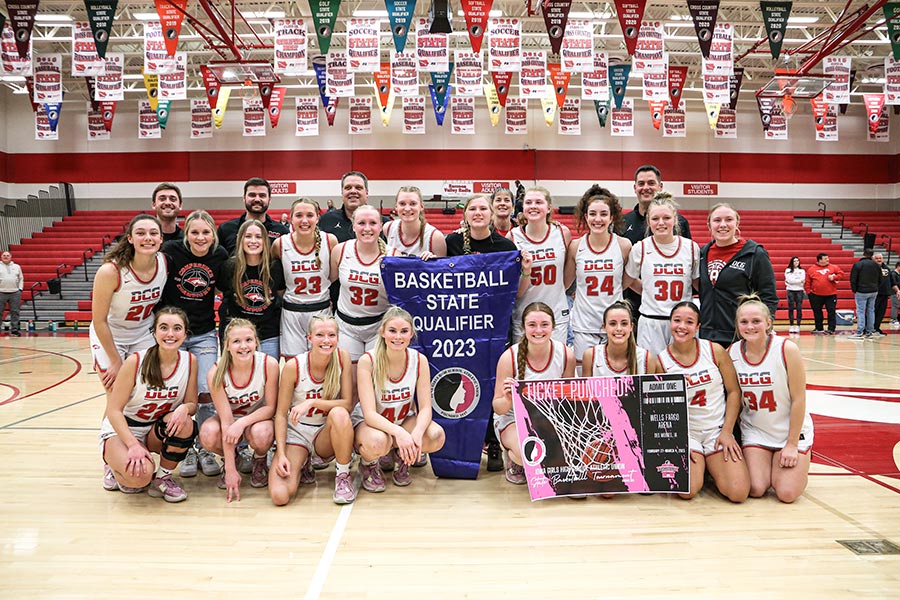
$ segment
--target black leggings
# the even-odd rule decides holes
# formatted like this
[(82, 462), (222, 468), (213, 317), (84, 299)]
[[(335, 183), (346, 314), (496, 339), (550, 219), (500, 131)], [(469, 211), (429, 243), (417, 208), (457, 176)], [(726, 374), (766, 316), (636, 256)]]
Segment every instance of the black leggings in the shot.
[(802, 323), (802, 312), (804, 293), (802, 290), (787, 290), (787, 296), (788, 314), (791, 327), (795, 325), (795, 315), (796, 313), (796, 325), (800, 326)]

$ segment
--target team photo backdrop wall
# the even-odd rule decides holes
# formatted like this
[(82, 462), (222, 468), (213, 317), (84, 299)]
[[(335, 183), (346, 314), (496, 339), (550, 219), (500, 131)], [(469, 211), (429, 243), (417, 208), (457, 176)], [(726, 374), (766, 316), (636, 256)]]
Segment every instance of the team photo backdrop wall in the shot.
[(687, 403), (683, 374), (655, 375), (518, 381), (513, 393), (513, 404), (525, 471), (531, 500), (574, 495), (656, 492), (661, 493), (688, 493), (690, 481), (690, 464)]
[(558, 135), (557, 126), (547, 127), (538, 101), (531, 101), (525, 112), (528, 126), (525, 135), (507, 135), (502, 124), (493, 128), (487, 108), (476, 103), (474, 114), (475, 135), (453, 135), (448, 125), (438, 127), (433, 113), (424, 113), (426, 135), (404, 135), (402, 114), (397, 110), (386, 128), (377, 118), (370, 135), (349, 135), (349, 106), (338, 110), (333, 127), (328, 127), (320, 105), (318, 136), (298, 137), (286, 110), (275, 129), (265, 123), (265, 136), (245, 137), (240, 97), (232, 98), (221, 129), (215, 129), (211, 138), (192, 139), (190, 102), (177, 100), (170, 105), (167, 126), (158, 139), (138, 140), (137, 100), (120, 101), (109, 140), (88, 140), (88, 115), (83, 102), (63, 102), (56, 141), (34, 140), (34, 116), (26, 96), (0, 92), (0, 198), (24, 197), (41, 185), (63, 181), (74, 183), (79, 209), (146, 209), (150, 191), (161, 181), (174, 181), (183, 187), (186, 208), (240, 208), (240, 184), (256, 175), (294, 186), (291, 192), (274, 196), (273, 207), (286, 207), (297, 195), (338, 199), (340, 174), (356, 168), (370, 177), (370, 198), (389, 207), (400, 185), (418, 184), (426, 198), (442, 192), (446, 181), (521, 180), (527, 185), (537, 182), (551, 190), (558, 205), (572, 204), (594, 181), (602, 183), (630, 204), (634, 167), (648, 162), (661, 168), (665, 185), (688, 209), (704, 209), (719, 201), (731, 201), (749, 209), (816, 210), (818, 201), (827, 201), (831, 210), (870, 208), (896, 211), (900, 190), (900, 131), (887, 142), (867, 142), (867, 121), (862, 105), (851, 104), (846, 116), (839, 116), (840, 138), (837, 142), (816, 142), (813, 114), (803, 107), (787, 122), (788, 140), (769, 140), (764, 136), (755, 103), (741, 102), (737, 108), (737, 139), (717, 139), (703, 111), (687, 109), (684, 138), (664, 138), (653, 126), (649, 111), (635, 110), (634, 137), (612, 137), (608, 126), (602, 129), (592, 109), (581, 107), (581, 135)]

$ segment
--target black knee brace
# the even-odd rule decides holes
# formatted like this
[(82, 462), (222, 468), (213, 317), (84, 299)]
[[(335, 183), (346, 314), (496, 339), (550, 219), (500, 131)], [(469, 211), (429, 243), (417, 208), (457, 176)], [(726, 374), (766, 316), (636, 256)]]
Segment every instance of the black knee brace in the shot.
[[(160, 418), (155, 424), (155, 433), (162, 443), (162, 448), (161, 453), (162, 458), (176, 462), (182, 461), (186, 456), (189, 450), (193, 445), (195, 439), (198, 434), (199, 428), (196, 421), (192, 421), (193, 428), (190, 435), (184, 438), (166, 435), (166, 423)], [(171, 450), (170, 447), (178, 448), (178, 450)]]

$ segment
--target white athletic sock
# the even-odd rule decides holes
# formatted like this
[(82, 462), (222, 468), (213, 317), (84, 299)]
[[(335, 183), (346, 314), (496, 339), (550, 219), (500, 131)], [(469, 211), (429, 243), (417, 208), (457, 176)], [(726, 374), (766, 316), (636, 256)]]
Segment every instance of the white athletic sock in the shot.
[(365, 461), (361, 459), (360, 460), (361, 464), (368, 466), (370, 466), (375, 464), (378, 462), (377, 460), (373, 461)]
[(266, 458), (267, 454), (265, 453), (261, 455), (256, 454), (254, 451), (253, 456), (255, 459), (259, 459)]
[(163, 477), (172, 474), (172, 470), (164, 468), (160, 466), (157, 473), (157, 477)]
[(350, 463), (345, 464), (341, 464), (340, 462), (335, 461), (336, 469), (336, 475), (345, 474), (349, 474), (350, 470)]

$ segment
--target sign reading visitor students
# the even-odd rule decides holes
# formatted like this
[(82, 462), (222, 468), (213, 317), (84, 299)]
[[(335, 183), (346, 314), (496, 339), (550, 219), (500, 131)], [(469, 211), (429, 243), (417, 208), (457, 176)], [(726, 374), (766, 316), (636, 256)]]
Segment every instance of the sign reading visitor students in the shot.
[(440, 477), (475, 479), (479, 472), (484, 436), (490, 421), (496, 365), (505, 348), (507, 333), (520, 275), (519, 254), (515, 251), (434, 259), (427, 261), (402, 257), (385, 257), (382, 261), (383, 282), (390, 302), (411, 312), (416, 332), (416, 348), (428, 358), (432, 377), (433, 418), (446, 432), (446, 442), (441, 450), (429, 456), (435, 474)]
[(687, 401), (684, 376), (680, 374), (518, 381), (513, 390), (513, 404), (523, 464), (532, 500), (575, 495), (641, 493), (688, 493), (690, 484)]

